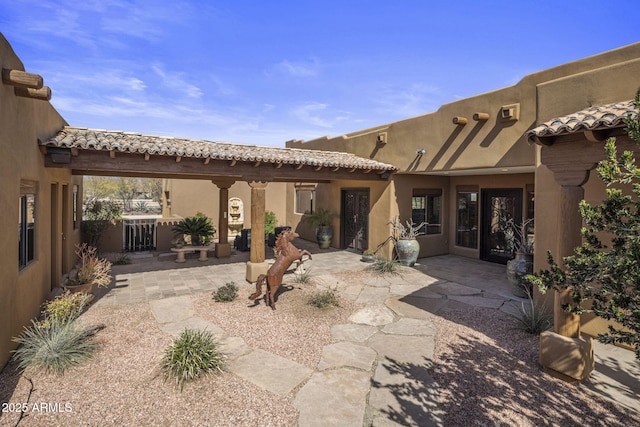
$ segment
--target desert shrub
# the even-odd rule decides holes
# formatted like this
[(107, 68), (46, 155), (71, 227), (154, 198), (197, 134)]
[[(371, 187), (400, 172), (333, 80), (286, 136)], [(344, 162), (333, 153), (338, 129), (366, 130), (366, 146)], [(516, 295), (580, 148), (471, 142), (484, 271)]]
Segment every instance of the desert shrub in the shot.
[(329, 289), (317, 292), (312, 295), (307, 303), (317, 308), (324, 308), (330, 306), (334, 306), (339, 307), (339, 301), (335, 289)]
[(50, 326), (54, 323), (65, 323), (75, 320), (83, 311), (86, 306), (91, 300), (91, 296), (83, 292), (74, 293), (66, 292), (43, 305), (43, 320), (37, 324), (40, 328), (46, 328)]
[(192, 381), (205, 375), (212, 371), (221, 373), (225, 357), (220, 350), (211, 332), (206, 330), (195, 330), (187, 328), (178, 336), (170, 346), (165, 349), (164, 355), (161, 361), (161, 368), (164, 373), (164, 380), (175, 380), (175, 384), (182, 391), (186, 382)]
[(238, 286), (233, 282), (229, 282), (215, 291), (214, 291), (213, 295), (213, 299), (218, 302), (230, 302), (234, 300), (237, 296)]
[(128, 255), (124, 253), (121, 253), (116, 255), (113, 261), (114, 266), (115, 265), (126, 265), (131, 264), (131, 259)]
[(295, 274), (294, 281), (296, 284), (308, 284), (312, 283), (312, 277), (310, 272), (310, 268), (300, 272), (296, 272)]
[(546, 305), (535, 302), (531, 294), (527, 289), (528, 299), (528, 305), (523, 301), (517, 313), (513, 314), (513, 316), (518, 322), (518, 328), (523, 330), (531, 334), (539, 335), (542, 332), (550, 328), (553, 324), (553, 316), (547, 309)]
[(19, 362), (19, 368), (24, 370), (28, 368), (58, 375), (62, 375), (67, 369), (80, 364), (91, 357), (98, 345), (92, 340), (93, 335), (105, 326), (85, 326), (78, 324), (75, 320), (69, 321), (52, 321), (45, 327), (41, 327), (37, 322), (32, 322), (32, 326), (26, 328), (21, 336), (12, 340), (21, 346), (13, 352)]
[(378, 256), (373, 263), (365, 268), (366, 271), (370, 271), (379, 274), (392, 274), (396, 273), (399, 263), (398, 261), (392, 259), (388, 259), (384, 257)]

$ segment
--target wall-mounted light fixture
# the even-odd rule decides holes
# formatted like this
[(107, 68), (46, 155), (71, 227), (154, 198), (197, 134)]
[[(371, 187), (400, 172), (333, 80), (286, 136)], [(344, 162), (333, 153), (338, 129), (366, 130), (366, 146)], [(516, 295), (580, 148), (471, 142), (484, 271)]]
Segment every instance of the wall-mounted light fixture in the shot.
[(520, 110), (520, 103), (505, 105), (501, 107), (500, 114), (500, 118), (504, 121), (519, 120)]
[(454, 116), (452, 120), (453, 124), (460, 125), (464, 125), (468, 122), (467, 118), (458, 116)]
[(377, 143), (380, 144), (386, 144), (387, 142), (387, 132), (382, 132), (377, 135)]
[(424, 155), (426, 153), (426, 149), (425, 148), (421, 148), (416, 150), (416, 154), (420, 156)]

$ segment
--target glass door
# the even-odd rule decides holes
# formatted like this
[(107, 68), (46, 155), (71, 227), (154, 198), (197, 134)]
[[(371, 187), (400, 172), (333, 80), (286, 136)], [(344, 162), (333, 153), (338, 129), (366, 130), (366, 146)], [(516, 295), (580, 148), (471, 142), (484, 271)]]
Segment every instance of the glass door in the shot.
[(481, 258), (488, 261), (504, 264), (514, 257), (514, 238), (513, 231), (509, 224), (513, 222), (517, 224), (522, 221), (522, 189), (487, 189), (482, 191), (482, 213)]

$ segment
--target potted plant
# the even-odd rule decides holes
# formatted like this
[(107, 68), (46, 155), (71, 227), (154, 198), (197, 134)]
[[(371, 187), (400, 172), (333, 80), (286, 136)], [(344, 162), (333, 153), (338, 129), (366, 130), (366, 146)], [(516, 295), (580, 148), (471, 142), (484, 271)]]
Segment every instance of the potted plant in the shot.
[(403, 265), (408, 266), (414, 266), (420, 251), (420, 245), (416, 238), (420, 230), (426, 223), (424, 222), (416, 226), (412, 220), (407, 220), (405, 224), (400, 221), (399, 217), (395, 217), (390, 223), (392, 227), (392, 237), (395, 243), (395, 247), (399, 262)]
[(104, 258), (97, 257), (97, 248), (84, 243), (80, 245), (76, 245), (76, 253), (79, 258), (77, 266), (70, 274), (62, 287), (72, 293), (79, 292), (91, 293), (93, 289), (94, 285), (100, 287), (107, 287), (110, 283), (112, 278), (110, 271), (112, 265), (111, 262)]
[(511, 241), (515, 257), (507, 262), (507, 277), (512, 287), (512, 291), (514, 295), (524, 298), (532, 294), (532, 289), (524, 289), (525, 285), (521, 278), (533, 272), (534, 237), (530, 231), (533, 226), (533, 217), (519, 224), (515, 224), (512, 218), (507, 223), (508, 234)]
[(362, 262), (368, 262), (370, 263), (375, 261), (375, 259), (376, 251), (372, 249), (368, 249), (363, 252), (361, 259)]
[(335, 214), (330, 210), (326, 208), (322, 208), (315, 211), (308, 216), (307, 220), (312, 227), (316, 228), (316, 236), (319, 248), (326, 249), (330, 247), (333, 235), (333, 231), (331, 225), (331, 221)]
[(265, 238), (269, 247), (274, 247), (276, 238), (275, 231), (278, 223), (277, 218), (274, 212), (270, 211), (265, 211), (265, 229), (264, 227), (265, 234)]
[(173, 231), (177, 239), (179, 237), (189, 236), (191, 245), (196, 246), (207, 244), (210, 242), (216, 230), (211, 221), (207, 216), (200, 214), (185, 218), (173, 227)]
[(179, 237), (175, 237), (171, 242), (173, 246), (174, 247), (179, 249), (182, 248), (185, 244), (186, 243), (183, 237), (181, 236), (177, 236)]

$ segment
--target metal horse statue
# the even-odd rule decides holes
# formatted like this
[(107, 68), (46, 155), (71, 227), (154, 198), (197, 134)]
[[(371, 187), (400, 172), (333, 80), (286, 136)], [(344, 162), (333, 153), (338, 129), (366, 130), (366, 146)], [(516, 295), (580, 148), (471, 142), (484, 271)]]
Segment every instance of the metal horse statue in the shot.
[(266, 275), (263, 274), (258, 277), (256, 283), (256, 292), (250, 295), (249, 299), (255, 300), (262, 295), (262, 287), (263, 281), (266, 285), (265, 295), (266, 303), (275, 311), (275, 296), (282, 283), (283, 275), (295, 260), (301, 260), (304, 255), (308, 255), (308, 259), (312, 259), (311, 253), (306, 250), (300, 250), (293, 245), (290, 241), (300, 236), (299, 234), (291, 230), (285, 230), (277, 237), (274, 250), (276, 257), (275, 263), (268, 268)]

